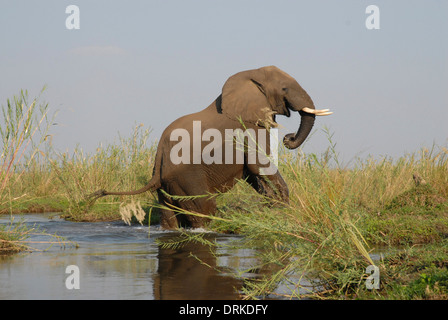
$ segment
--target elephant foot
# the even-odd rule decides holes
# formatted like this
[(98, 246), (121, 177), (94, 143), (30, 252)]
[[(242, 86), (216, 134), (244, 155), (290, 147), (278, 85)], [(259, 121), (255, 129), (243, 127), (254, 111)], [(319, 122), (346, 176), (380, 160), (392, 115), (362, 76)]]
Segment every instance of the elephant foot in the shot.
[(174, 230), (179, 228), (179, 226), (178, 221), (176, 216), (172, 211), (166, 210), (160, 210), (162, 211), (161, 214), (160, 222), (162, 229), (170, 230)]

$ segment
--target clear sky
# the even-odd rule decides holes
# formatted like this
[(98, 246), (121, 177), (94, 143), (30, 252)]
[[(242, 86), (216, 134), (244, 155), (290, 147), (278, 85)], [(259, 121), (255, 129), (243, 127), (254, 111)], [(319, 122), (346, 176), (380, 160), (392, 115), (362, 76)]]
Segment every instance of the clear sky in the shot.
[[(243, 0), (122, 1), (42, 0), (38, 1), (0, 0), (0, 105), (24, 88), (34, 97), (44, 85), (48, 86), (43, 98), (58, 115), (52, 131), (54, 147), (60, 151), (71, 151), (78, 145), (87, 152), (94, 152), (99, 143), (113, 142), (119, 135), (130, 136), (136, 123), (153, 128), (153, 140), (158, 139), (164, 128), (176, 118), (205, 108), (218, 96), (226, 79), (240, 71), (274, 64), (293, 76), (312, 97), (318, 109), (330, 108), (335, 114), (317, 119), (312, 137), (303, 147), (304, 152), (321, 152), (329, 146), (322, 128), (328, 126), (343, 160), (347, 161), (356, 156), (398, 156), (437, 144), (446, 147), (448, 140), (448, 2), (436, 0), (419, 1), (397, 0), (285, 1)], [(78, 5), (80, 12), (80, 30), (66, 29), (66, 6)], [(366, 29), (366, 7), (375, 4), (380, 10), (380, 29)], [(277, 121), (286, 128), (283, 133), (297, 131), (299, 116), (295, 112), (290, 118), (277, 117)]]

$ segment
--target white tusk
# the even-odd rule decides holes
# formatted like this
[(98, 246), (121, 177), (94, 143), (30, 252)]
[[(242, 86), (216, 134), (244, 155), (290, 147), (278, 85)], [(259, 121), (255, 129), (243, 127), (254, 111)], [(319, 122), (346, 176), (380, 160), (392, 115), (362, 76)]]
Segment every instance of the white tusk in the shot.
[(315, 114), (315, 112), (316, 110), (308, 108), (309, 107), (305, 107), (301, 109), (303, 110), (302, 111), (309, 113)]
[(301, 109), (303, 110), (302, 111), (320, 116), (330, 115), (334, 112), (330, 112), (329, 109), (327, 109), (317, 110), (306, 107), (305, 107)]
[(320, 112), (315, 114), (318, 116), (324, 116), (333, 114), (333, 112)]

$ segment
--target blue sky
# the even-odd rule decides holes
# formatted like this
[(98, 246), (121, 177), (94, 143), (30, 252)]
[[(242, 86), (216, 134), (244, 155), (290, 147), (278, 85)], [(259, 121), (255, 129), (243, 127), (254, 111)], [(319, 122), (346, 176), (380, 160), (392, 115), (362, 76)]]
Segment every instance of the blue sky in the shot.
[[(223, 84), (229, 76), (240, 71), (268, 65), (276, 65), (294, 77), (310, 95), (319, 109), (329, 108), (335, 113), (331, 116), (318, 118), (312, 136), (303, 147), (303, 151), (320, 153), (329, 146), (322, 127), (329, 127), (343, 160), (348, 161), (355, 156), (398, 156), (437, 144), (446, 147), (448, 140), (448, 43), (446, 39), (448, 28), (448, 1), (362, 1), (358, 0), (326, 1), (269, 1), (259, 0), (195, 1), (78, 1), (44, 0), (38, 1), (0, 0), (0, 105), (24, 88), (34, 97), (45, 84), (47, 88), (43, 97), (54, 111), (58, 110), (57, 125), (52, 130), (54, 147), (60, 151), (71, 151), (78, 145), (87, 152), (94, 152), (99, 144), (113, 142), (119, 135), (130, 136), (135, 125), (140, 123), (153, 129), (152, 140), (158, 139), (164, 128), (176, 118), (205, 108), (219, 95)], [(80, 30), (68, 30), (65, 25), (67, 5), (76, 4), (80, 10)], [(380, 11), (380, 30), (367, 30), (365, 8), (371, 4), (377, 5)], [(297, 131), (299, 116), (294, 113), (290, 118), (278, 117), (277, 121), (285, 128), (281, 133)]]

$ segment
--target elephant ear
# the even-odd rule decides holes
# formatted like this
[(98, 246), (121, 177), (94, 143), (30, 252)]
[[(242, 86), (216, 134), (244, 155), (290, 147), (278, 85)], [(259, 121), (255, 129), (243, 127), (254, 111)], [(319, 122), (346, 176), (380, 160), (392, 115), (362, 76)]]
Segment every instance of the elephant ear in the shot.
[(232, 119), (237, 120), (241, 118), (243, 122), (249, 122), (255, 124), (262, 125), (267, 122), (265, 120), (272, 121), (272, 116), (273, 112), (266, 95), (266, 88), (264, 84), (266, 81), (266, 76), (264, 71), (260, 69), (256, 69), (254, 70), (244, 71), (231, 76), (224, 85), (222, 91), (222, 99), (221, 106), (222, 112)]

